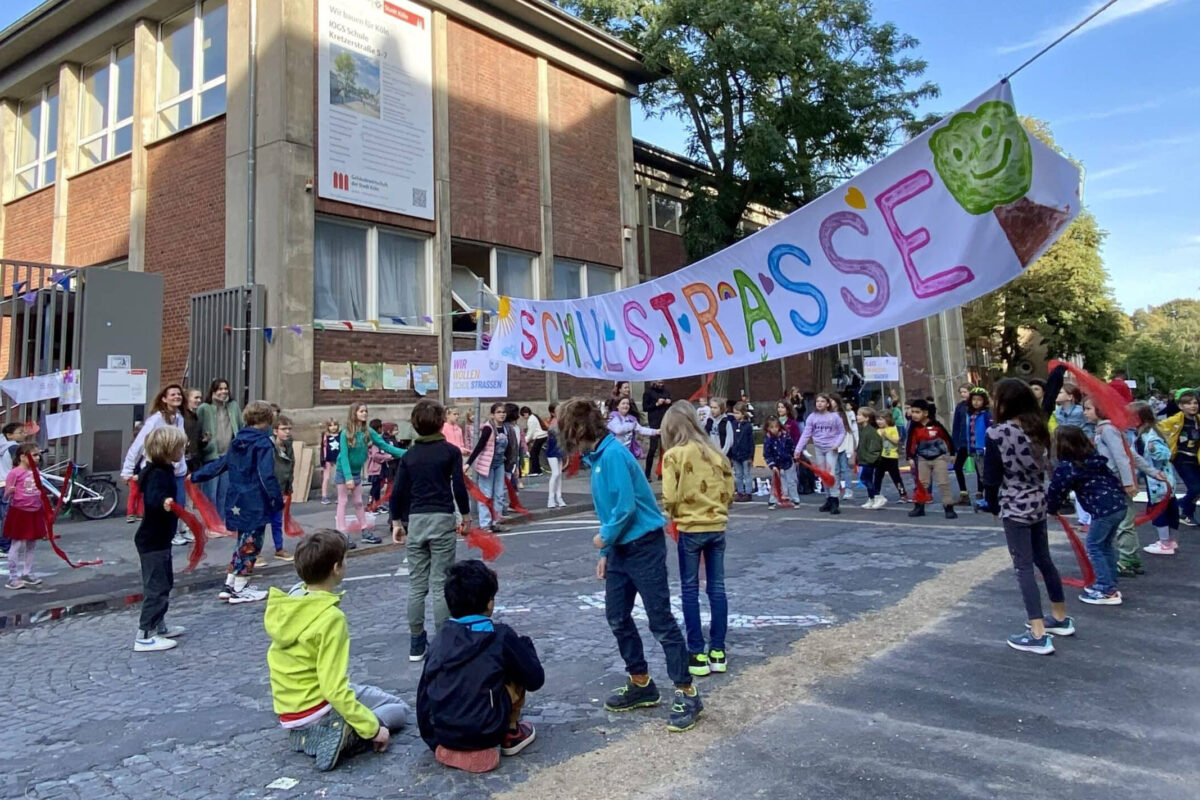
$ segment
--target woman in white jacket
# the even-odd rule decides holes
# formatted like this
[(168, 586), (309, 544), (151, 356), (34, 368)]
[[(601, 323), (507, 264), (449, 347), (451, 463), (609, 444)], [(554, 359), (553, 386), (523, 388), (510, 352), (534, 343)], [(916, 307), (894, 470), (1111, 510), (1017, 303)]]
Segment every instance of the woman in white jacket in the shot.
[[(137, 475), (138, 470), (144, 458), (144, 444), (151, 431), (168, 426), (174, 426), (183, 432), (184, 428), (183, 416), (181, 412), (184, 396), (183, 388), (177, 384), (168, 384), (159, 391), (152, 404), (154, 411), (143, 423), (125, 456), (121, 471), (121, 479), (128, 485)], [(174, 470), (176, 485), (175, 502), (186, 508), (186, 497), (184, 483), (187, 473), (186, 459), (182, 457), (175, 463)], [(181, 545), (193, 539), (190, 532), (178, 535), (173, 543)]]
[(542, 450), (546, 443), (548, 433), (544, 424), (538, 415), (528, 406), (520, 407), (520, 416), (526, 423), (525, 437), (529, 452), (529, 467), (528, 476), (538, 476), (543, 474), (541, 463)]

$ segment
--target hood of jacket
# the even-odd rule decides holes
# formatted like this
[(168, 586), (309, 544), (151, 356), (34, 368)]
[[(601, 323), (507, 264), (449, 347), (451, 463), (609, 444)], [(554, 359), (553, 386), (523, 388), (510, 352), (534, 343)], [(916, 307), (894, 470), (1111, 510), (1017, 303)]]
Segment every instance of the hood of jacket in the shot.
[(284, 647), (294, 645), (314, 623), (329, 609), (340, 604), (341, 595), (322, 591), (309, 592), (301, 589), (295, 594), (290, 594), (272, 586), (268, 593), (267, 603), (264, 615), (264, 627), (272, 640)]
[(489, 620), (487, 626), (463, 624), (459, 622), (447, 621), (439, 631), (437, 636), (441, 640), (436, 647), (430, 647), (426, 672), (445, 670), (453, 671), (461, 668), (473, 661), (492, 645), (495, 635), (494, 628)]
[(230, 445), (230, 452), (242, 458), (248, 457), (255, 448), (265, 447), (274, 450), (274, 445), (269, 431), (247, 426), (240, 429), (236, 434)]

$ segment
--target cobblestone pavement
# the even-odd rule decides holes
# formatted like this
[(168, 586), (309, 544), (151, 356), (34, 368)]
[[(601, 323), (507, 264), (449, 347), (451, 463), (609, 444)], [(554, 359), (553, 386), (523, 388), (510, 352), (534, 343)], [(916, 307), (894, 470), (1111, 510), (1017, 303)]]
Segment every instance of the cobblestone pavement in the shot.
[[(988, 516), (909, 521), (899, 508), (827, 517), (809, 505), (799, 512), (770, 512), (760, 504), (736, 507), (727, 554), (727, 581), (734, 624), (729, 636), (730, 673), (701, 681), (710, 712), (695, 732), (666, 736), (665, 709), (634, 715), (607, 714), (602, 697), (622, 680), (622, 666), (597, 597), (591, 515), (537, 523), (505, 537), (496, 617), (533, 637), (547, 669), (547, 685), (529, 699), (527, 718), (538, 726), (538, 742), (492, 774), (473, 776), (441, 768), (412, 730), (395, 736), (389, 753), (358, 756), (329, 774), (316, 773), (306, 755), (290, 753), (270, 707), (261, 604), (228, 607), (209, 592), (174, 599), (170, 619), (189, 628), (177, 649), (165, 653), (133, 654), (136, 609), (83, 616), (0, 633), (0, 671), (9, 676), (0, 771), (0, 798), (269, 798), (484, 797), (529, 786), (533, 798), (558, 775), (585, 775), (594, 758), (595, 772), (556, 797), (651, 796), (604, 788), (606, 758), (649, 734), (695, 762), (694, 775), (719, 796), (990, 797), (987, 768), (1015, 796), (1041, 797), (1046, 778), (1026, 774), (1018, 760), (1043, 771), (1062, 755), (1061, 766), (1087, 779), (1086, 758), (1126, 760), (1125, 777), (1153, 768), (1167, 797), (1197, 775), (1196, 577), (1188, 551), (1134, 584), (1131, 603), (1121, 609), (1092, 609), (1071, 601), (1085, 633), (1050, 660), (1014, 653), (1001, 643), (1023, 617), (1015, 587), (1003, 567), (1002, 534)], [(414, 698), (420, 667), (407, 662), (405, 565), (398, 551), (352, 560), (344, 601), (352, 635), (351, 677)], [(909, 595), (964, 562), (981, 563), (980, 586), (945, 614), (906, 611)], [(760, 713), (730, 714), (753, 668), (786, 672), (791, 663), (813, 674), (815, 692), (793, 698), (769, 687)], [(864, 639), (855, 678), (816, 651), (803, 656), (806, 641), (838, 642), (838, 631)], [(889, 640), (879, 629), (855, 627), (897, 608), (898, 646), (875, 653)], [(660, 650), (642, 625), (653, 674), (666, 676)], [(1011, 759), (970, 759), (985, 738)], [(697, 796), (680, 783), (654, 788), (654, 796)], [(1055, 548), (1059, 564), (1074, 572), (1066, 546)], [(289, 788), (267, 788), (281, 778), (297, 782)], [(1131, 796), (1094, 785), (1110, 797)], [(1153, 590), (1172, 603), (1152, 603)]]

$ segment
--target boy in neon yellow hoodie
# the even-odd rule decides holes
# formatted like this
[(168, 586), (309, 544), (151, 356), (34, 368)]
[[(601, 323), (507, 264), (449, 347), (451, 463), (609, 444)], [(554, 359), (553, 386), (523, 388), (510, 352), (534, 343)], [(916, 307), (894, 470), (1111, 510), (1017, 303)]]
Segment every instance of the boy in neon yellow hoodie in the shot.
[(294, 550), (294, 566), (303, 583), (287, 593), (271, 587), (263, 622), (271, 641), (267, 656), (274, 706), (282, 726), (290, 731), (291, 748), (316, 757), (316, 767), (323, 772), (333, 769), (340, 759), (373, 746), (379, 753), (387, 749), (390, 733), (413, 721), (412, 709), (403, 700), (373, 686), (355, 685), (348, 681), (349, 635), (345, 615), (338, 607), (342, 595), (333, 593), (345, 576), (346, 539), (335, 531), (321, 530), (305, 537)]

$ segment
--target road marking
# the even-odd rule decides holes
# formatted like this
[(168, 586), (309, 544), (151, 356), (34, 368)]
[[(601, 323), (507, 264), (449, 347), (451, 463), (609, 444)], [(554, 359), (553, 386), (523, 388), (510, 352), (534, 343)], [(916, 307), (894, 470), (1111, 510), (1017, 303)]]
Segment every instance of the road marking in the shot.
[(570, 525), (593, 524), (595, 520), (581, 517), (565, 517), (557, 519), (532, 521), (524, 524), (532, 526), (551, 526), (560, 525), (565, 523)]
[(956, 526), (940, 525), (931, 525), (919, 523), (895, 522), (879, 520), (845, 519), (838, 517), (792, 517), (776, 515), (738, 514), (730, 519), (756, 519), (767, 520), (771, 519), (785, 521), (831, 523), (883, 526), (888, 527), (917, 528), (925, 530), (959, 530), (999, 532), (1003, 529), (998, 526), (980, 526), (960, 525)]
[(358, 575), (349, 576), (344, 578), (342, 582), (348, 582), (382, 578), (389, 578), (395, 576), (391, 573), (379, 573), (381, 574)]

